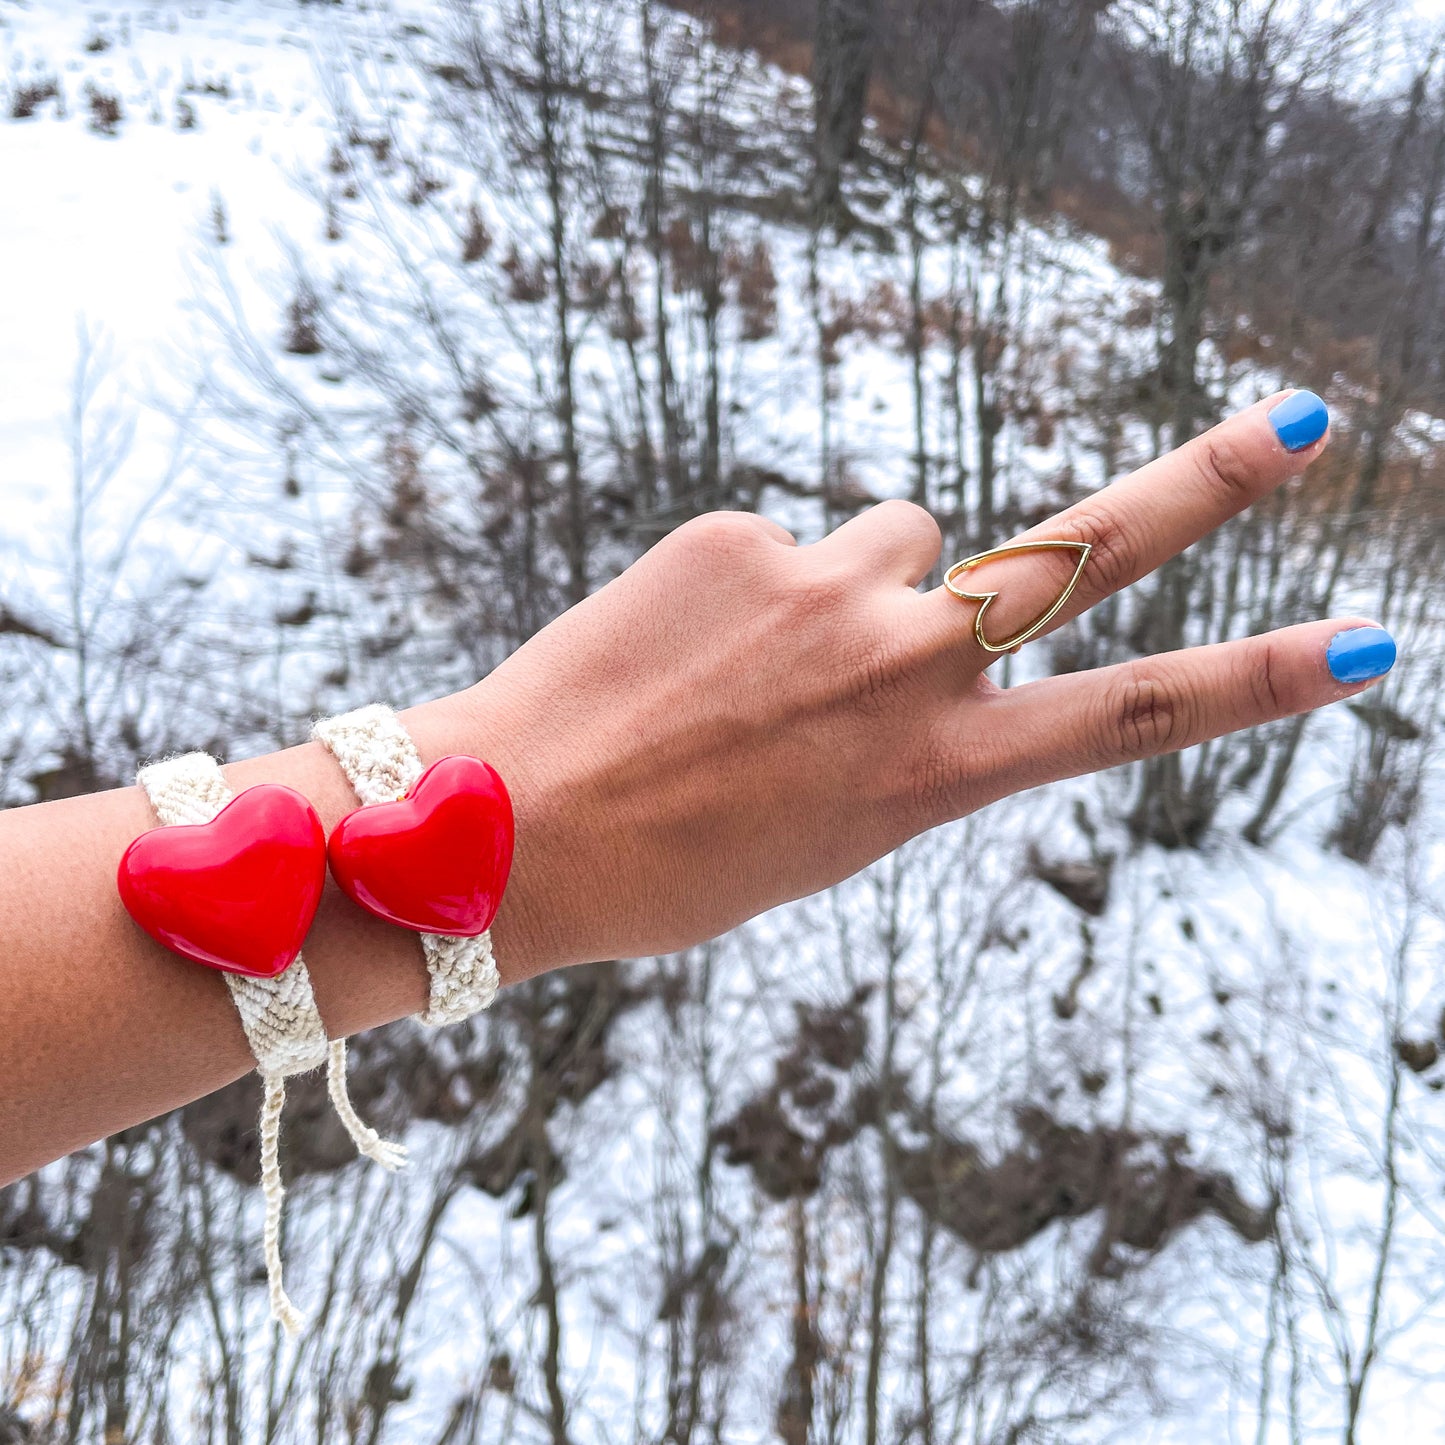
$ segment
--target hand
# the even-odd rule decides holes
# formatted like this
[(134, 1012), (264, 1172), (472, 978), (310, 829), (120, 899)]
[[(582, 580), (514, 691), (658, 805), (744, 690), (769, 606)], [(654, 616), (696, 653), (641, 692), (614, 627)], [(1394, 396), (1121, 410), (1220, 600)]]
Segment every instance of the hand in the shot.
[[(924, 509), (889, 500), (804, 548), (776, 524), (745, 512), (703, 515), (681, 527), (610, 584), (543, 630), (483, 683), (450, 701), (472, 746), (496, 765), (512, 789), (519, 827), (515, 872), (494, 931), (511, 976), (567, 963), (673, 951), (714, 936), (772, 906), (834, 884), (920, 832), (1025, 788), (1173, 750), (1356, 694), (1393, 660), (1393, 643), (1361, 618), (1309, 623), (1269, 634), (1000, 689), (984, 673), (997, 658), (974, 641), (975, 604), (917, 587), (939, 561), (940, 531)], [(1059, 538), (1092, 544), (1076, 589), (1048, 631), (1143, 576), (1308, 465), (1326, 445), (1324, 408), (1301, 393), (1270, 420), (1281, 396), (1262, 402), (1016, 539)], [(1001, 589), (985, 623), (989, 638), (1009, 637), (1040, 615), (1065, 585), (1075, 556), (1040, 552), (993, 561), (967, 574), (968, 590)]]

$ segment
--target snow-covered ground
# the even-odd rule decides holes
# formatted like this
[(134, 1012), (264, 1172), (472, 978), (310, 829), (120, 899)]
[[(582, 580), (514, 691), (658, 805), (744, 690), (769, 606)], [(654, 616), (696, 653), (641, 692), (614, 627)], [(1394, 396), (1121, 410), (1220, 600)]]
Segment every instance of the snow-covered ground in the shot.
[[(20, 86), (54, 77), (61, 98), (39, 104), (34, 120), (7, 125), (0, 156), (5, 196), (3, 230), (8, 279), (0, 298), (0, 325), (7, 340), (0, 362), (0, 425), (4, 429), (7, 524), (18, 520), (15, 506), (62, 499), (70, 467), (64, 432), (79, 321), (111, 338), (130, 396), (145, 401), (166, 381), (173, 356), (185, 354), (194, 328), (189, 306), (198, 237), (214, 234), (213, 206), (225, 207), (227, 229), (260, 272), (271, 255), (272, 231), (296, 213), (291, 176), (325, 158), (331, 120), (314, 82), (316, 46), (325, 42), (331, 10), (284, 3), (123, 9), (82, 4), (18, 5), (11, 0), (0, 11), (0, 69), (5, 77), (7, 113)], [(163, 468), (167, 434), (158, 417), (146, 417), (132, 462), (137, 473)], [(111, 136), (91, 130), (87, 83), (117, 95), (124, 114)], [(182, 129), (185, 107), (195, 122)]]
[[(1176, 1360), (1160, 1372), (1169, 1397), (1153, 1419), (1130, 1397), (1068, 1438), (1178, 1441), (1332, 1438), (1343, 1400), (1340, 1356), (1362, 1348), (1386, 1211), (1382, 1149), (1405, 1184), (1395, 1210), (1365, 1438), (1435, 1438), (1445, 1406), (1445, 1317), (1437, 1300), (1445, 1101), (1407, 1072), (1392, 1116), (1391, 1038), (1434, 1032), (1445, 994), (1437, 978), (1445, 881), (1437, 812), (1386, 846), (1369, 874), (1319, 846), (1325, 819), (1347, 773), (1356, 720), (1341, 707), (1315, 725), (1284, 810), (1291, 827), (1266, 850), (1243, 845), (1226, 827), (1201, 852), (1129, 854), (1116, 865), (1112, 906), (1082, 934), (1078, 911), (1022, 869), (1028, 842), (1057, 857), (1082, 850), (1073, 804), (1121, 796), (1117, 778), (1022, 797), (905, 852), (918, 937), (938, 899), (978, 957), (978, 975), (957, 1018), (941, 1018), (933, 956), (922, 941), (901, 964), (911, 1049), (938, 1029), (954, 1062), (939, 1094), (999, 1149), (1011, 1136), (1009, 1103), (1045, 1099), (1061, 1117), (1188, 1134), (1197, 1163), (1229, 1172), (1256, 1203), (1288, 1171), (1296, 1273), (1282, 1280), (1270, 1244), (1245, 1246), (1213, 1219), (1183, 1232), (1144, 1272)], [(61, 92), (27, 119), (0, 119), (0, 514), (10, 576), (54, 561), (73, 499), (70, 421), (79, 324), (112, 348), (103, 398), (135, 433), (104, 503), (122, 517), (169, 478), (164, 537), (148, 536), (224, 587), (251, 551), (320, 544), (348, 501), (348, 470), (367, 464), (369, 383), (323, 358), (281, 356), (295, 257), (313, 274), (348, 282), (334, 303), (361, 335), (372, 335), (399, 246), (459, 312), (506, 405), (524, 406), (545, 342), (496, 284), (464, 290), (442, 258), (468, 205), (481, 207), (498, 241), (526, 244), (538, 223), (526, 200), (485, 185), (505, 161), (471, 158), (473, 181), (439, 135), (429, 156), (447, 183), (435, 205), (408, 206), (385, 178), (333, 197), (338, 235), (328, 236), (323, 205), (339, 107), (425, 139), (424, 87), (406, 57), (438, 9), (417, 3), (304, 5), (282, 0), (135, 7), (0, 0), (0, 111), (27, 85), (53, 76)], [(623, 1029), (636, 1066), (592, 1099), (572, 1125), (593, 1141), (559, 1193), (557, 1235), (577, 1440), (622, 1439), (636, 1410), (657, 1420), (660, 1335), (651, 1280), (638, 1277), (657, 1186), (702, 1136), (698, 1102), (660, 1075), (653, 1017)], [(455, 1201), (407, 1341), (412, 1396), (393, 1412), (394, 1439), (434, 1439), (453, 1399), (482, 1377), (487, 1330), (523, 1360), (533, 1346), (526, 1220), (479, 1192)], [(820, 439), (807, 238), (778, 220), (730, 219), (740, 246), (766, 241), (778, 279), (778, 332), (754, 343), (726, 335), (728, 396), (747, 398), (750, 413), (730, 459), (795, 477), (817, 475)], [(764, 919), (721, 944), (716, 1020), (728, 1033), (726, 1099), (762, 1080), (790, 1015), (778, 1001), (837, 994), (835, 914), (817, 899)], [(1075, 373), (1095, 362), (1101, 336), (1123, 349), (1149, 344), (1125, 319), (1149, 286), (1112, 268), (1100, 243), (1056, 229), (1025, 228), (1010, 276), (1026, 293), (1027, 336)], [(828, 444), (873, 496), (906, 492), (913, 439), (907, 359), (896, 344), (855, 333), (841, 342)], [(768, 1439), (791, 1310), (782, 1206), (761, 1207), (747, 1224), (748, 1293), (759, 1306), (731, 1439)], [(214, 400), (245, 385), (221, 339), (241, 319), (257, 341), (257, 359), (330, 425), (324, 448), (292, 459), (307, 473), (299, 499), (283, 495), (274, 437), (244, 450)], [(1046, 440), (1013, 426), (1003, 436), (1008, 475), (1048, 497), (1066, 468), (1080, 486), (1102, 482), (1090, 418), (1067, 415)], [(729, 60), (724, 107), (740, 121), (808, 103), (801, 83), (746, 57)], [(597, 327), (578, 353), (586, 444), (603, 457), (608, 415), (626, 386)], [(866, 302), (906, 264), (859, 242), (823, 255), (821, 281), (833, 299)], [(291, 1245), (300, 1300), (320, 1287), (329, 1195), (300, 1188)], [(1048, 1278), (1094, 1225), (1088, 1217), (1042, 1235), (1000, 1267), (1019, 1288)], [(839, 892), (865, 978), (879, 966), (879, 868)], [(434, 340), (417, 334), (389, 361), (419, 389), (445, 377)], [(986, 1328), (970, 1290), (954, 1290), (936, 1327), (962, 1340)], [(765, 504), (807, 537), (822, 525), (814, 503), (770, 492)], [(1003, 898), (1028, 930), (989, 941), (976, 918)], [(386, 1184), (399, 1217), (412, 1221), (428, 1201), (422, 1179)], [(1055, 1006), (1078, 970), (1082, 945), (1099, 960), (1068, 1018)], [(114, 134), (96, 134), (87, 85), (119, 98)], [(957, 258), (941, 243), (927, 253), (926, 288), (939, 291)], [(1242, 371), (1232, 379), (1238, 401), (1272, 390), (1279, 379)], [(224, 472), (210, 442), (192, 450), (195, 429), (234, 445)], [(1272, 1376), (1265, 1430), (1255, 1429), (1263, 1375)], [(14, 1368), (17, 1343), (0, 1332), (0, 1369)], [(450, 1143), (429, 1125), (416, 1142), (444, 1154)]]

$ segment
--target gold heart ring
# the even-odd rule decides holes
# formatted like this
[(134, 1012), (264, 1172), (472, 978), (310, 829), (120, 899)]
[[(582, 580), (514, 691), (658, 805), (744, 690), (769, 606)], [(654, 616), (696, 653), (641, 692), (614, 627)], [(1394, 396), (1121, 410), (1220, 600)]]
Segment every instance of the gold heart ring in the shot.
[[(974, 622), (975, 637), (981, 647), (991, 653), (1013, 652), (1039, 633), (1060, 611), (1075, 589), (1091, 551), (1090, 543), (1061, 540), (1042, 540), (1004, 545), (966, 558), (953, 564), (944, 575), (944, 587), (960, 600), (980, 603)], [(983, 619), (999, 591), (976, 593), (967, 591), (956, 584), (956, 579), (966, 572), (996, 558), (1009, 554), (1061, 549), (1077, 552), (1078, 559), (1071, 576), (1062, 591), (1043, 614), (1017, 634), (999, 643), (989, 642), (983, 633)]]

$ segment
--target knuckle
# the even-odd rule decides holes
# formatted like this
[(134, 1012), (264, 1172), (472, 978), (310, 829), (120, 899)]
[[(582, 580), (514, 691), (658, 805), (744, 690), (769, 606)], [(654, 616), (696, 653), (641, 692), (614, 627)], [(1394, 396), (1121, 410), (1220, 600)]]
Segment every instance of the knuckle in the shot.
[(1198, 439), (1198, 465), (1207, 484), (1223, 492), (1235, 507), (1241, 508), (1253, 500), (1258, 490), (1258, 469), (1252, 465), (1229, 426), (1223, 426), (1206, 433)]
[(1118, 520), (1109, 513), (1084, 505), (1061, 519), (1061, 530), (1065, 540), (1088, 543), (1090, 550), (1086, 578), (1081, 579), (1081, 587), (1087, 582), (1090, 593), (1108, 594), (1118, 590), (1133, 580), (1137, 566), (1137, 548), (1128, 538)]
[(757, 512), (743, 511), (729, 514), (742, 518), (742, 525), (751, 527), (754, 531), (771, 541), (782, 542), (790, 546), (797, 546), (796, 535), (780, 523)]
[(880, 502), (873, 510), (874, 515), (915, 535), (921, 540), (942, 547), (942, 533), (938, 523), (930, 511), (915, 502), (901, 498), (892, 498)]
[(1172, 751), (1183, 745), (1190, 733), (1191, 708), (1186, 694), (1154, 675), (1140, 669), (1129, 673), (1107, 699), (1103, 728), (1105, 757), (1140, 758)]
[(1273, 641), (1265, 637), (1255, 641), (1247, 651), (1244, 664), (1245, 680), (1256, 715), (1273, 718), (1293, 712), (1280, 651)]
[(760, 543), (768, 538), (769, 523), (755, 514), (736, 511), (719, 511), (701, 514), (680, 525), (669, 535), (672, 545), (683, 550), (693, 562), (717, 561), (726, 564), (760, 551)]

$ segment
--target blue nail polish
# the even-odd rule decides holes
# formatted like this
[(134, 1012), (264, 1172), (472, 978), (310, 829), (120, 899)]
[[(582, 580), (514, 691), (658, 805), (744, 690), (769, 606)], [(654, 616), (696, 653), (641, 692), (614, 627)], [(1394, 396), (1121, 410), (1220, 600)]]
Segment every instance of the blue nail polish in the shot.
[(1303, 450), (1318, 441), (1325, 433), (1329, 424), (1329, 409), (1319, 396), (1310, 391), (1298, 391), (1269, 410), (1268, 416), (1282, 444), (1291, 452)]
[(1396, 662), (1397, 650), (1395, 642), (1388, 632), (1378, 627), (1359, 627), (1338, 632), (1329, 643), (1326, 656), (1329, 670), (1336, 681), (1343, 683), (1356, 683), (1376, 678), (1388, 672)]

